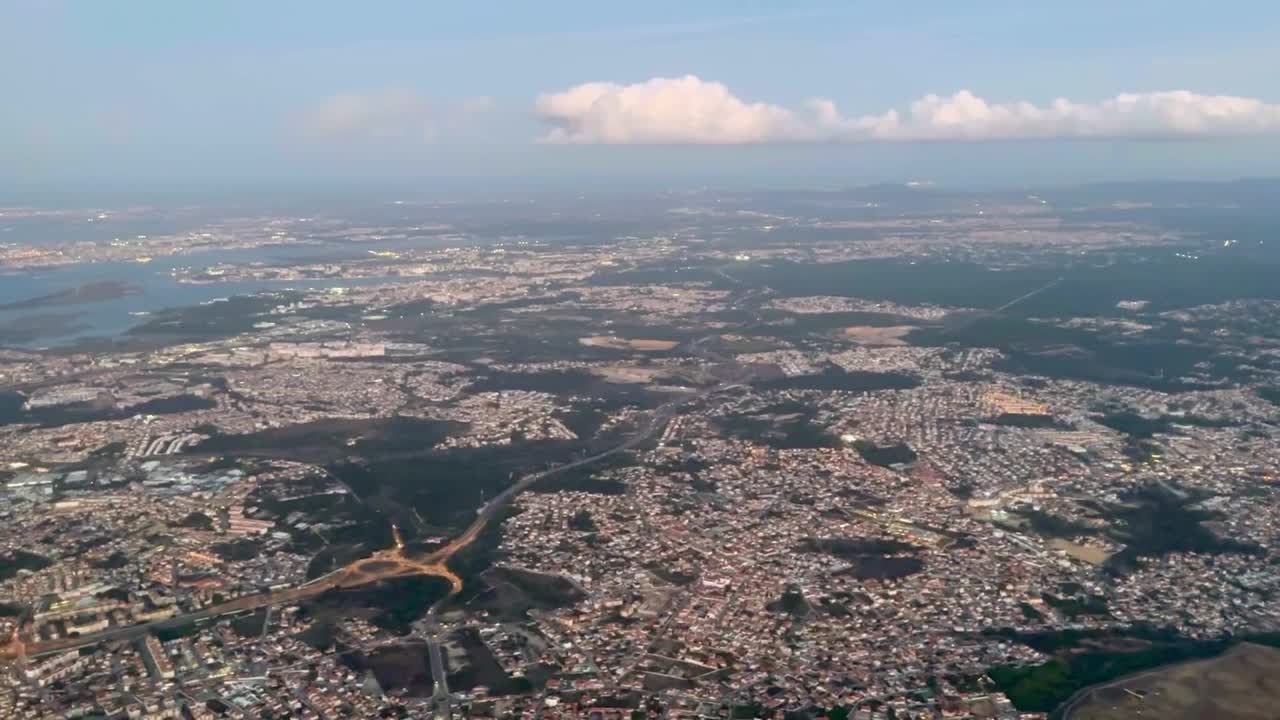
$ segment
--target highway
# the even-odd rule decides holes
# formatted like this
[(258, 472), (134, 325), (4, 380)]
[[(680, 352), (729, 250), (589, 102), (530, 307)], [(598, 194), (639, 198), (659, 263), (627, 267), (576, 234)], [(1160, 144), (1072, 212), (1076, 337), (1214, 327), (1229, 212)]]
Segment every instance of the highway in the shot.
[(450, 692), (439, 639), (439, 628), (436, 618), (436, 608), (432, 607), (427, 614), (428, 640), (428, 652), (431, 671), (434, 683), (433, 692), (433, 700), (434, 704), (433, 713), (434, 718), (452, 718)]
[[(472, 523), (459, 535), (421, 559), (409, 556), (400, 542), (325, 575), (293, 588), (242, 597), (197, 611), (162, 620), (109, 629), (85, 635), (27, 644), (16, 636), (0, 649), (0, 659), (39, 656), (115, 640), (135, 639), (153, 631), (180, 626), (223, 615), (283, 604), (293, 604), (332, 589), (357, 587), (392, 578), (416, 576), (437, 576), (450, 583), (450, 592), (431, 608), (432, 613), (463, 590), (463, 580), (447, 567), (450, 559), (477, 539), (496, 516), (517, 496), (543, 479), (586, 466), (638, 447), (664, 428), (680, 407), (713, 394), (734, 388), (749, 380), (750, 370), (731, 380), (725, 380), (706, 390), (673, 399), (654, 409), (644, 425), (623, 442), (604, 451), (541, 471), (525, 475), (483, 506)], [(700, 356), (721, 360), (701, 347), (708, 337), (691, 343), (691, 348)]]
[(1008, 302), (992, 311), (991, 314), (998, 314), (1007, 310), (1014, 306), (1039, 294), (1055, 287), (1064, 280), (1064, 276), (1060, 276), (1043, 286), (1031, 291)]

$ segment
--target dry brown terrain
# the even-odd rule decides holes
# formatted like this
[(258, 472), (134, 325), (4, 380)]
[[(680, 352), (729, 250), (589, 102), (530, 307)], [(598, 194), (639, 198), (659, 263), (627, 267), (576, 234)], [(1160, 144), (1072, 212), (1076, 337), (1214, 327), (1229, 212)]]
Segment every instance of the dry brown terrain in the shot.
[(1063, 720), (1128, 720), (1132, 718), (1156, 718), (1163, 720), (1274, 720), (1280, 716), (1280, 649), (1243, 642), (1217, 658), (1171, 666), (1139, 674), (1088, 690), (1076, 699), (1062, 714)]
[(674, 349), (679, 343), (675, 341), (648, 339), (630, 339), (611, 336), (590, 336), (578, 339), (580, 344), (591, 347), (603, 347), (622, 350), (659, 351)]
[(906, 344), (904, 337), (916, 328), (910, 325), (901, 326), (853, 326), (845, 328), (843, 333), (845, 338), (862, 345), (873, 346), (901, 346)]
[(1054, 538), (1049, 540), (1047, 544), (1051, 547), (1062, 550), (1071, 556), (1094, 565), (1103, 565), (1111, 555), (1105, 549), (1092, 545), (1079, 544), (1060, 538)]
[(672, 374), (669, 369), (660, 367), (654, 368), (627, 366), (606, 366), (591, 369), (591, 373), (602, 378), (607, 382), (625, 384), (648, 384), (661, 377), (668, 377)]

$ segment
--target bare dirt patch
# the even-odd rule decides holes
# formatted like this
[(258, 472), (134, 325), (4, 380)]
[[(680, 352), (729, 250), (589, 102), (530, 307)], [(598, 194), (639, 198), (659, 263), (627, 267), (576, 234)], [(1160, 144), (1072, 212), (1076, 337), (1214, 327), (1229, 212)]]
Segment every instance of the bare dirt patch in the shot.
[(664, 351), (674, 349), (679, 343), (675, 341), (651, 339), (630, 339), (613, 336), (590, 336), (578, 339), (580, 344), (591, 347), (602, 347), (623, 350), (654, 351)]
[(851, 326), (844, 329), (843, 334), (845, 338), (861, 345), (872, 346), (899, 346), (906, 345), (905, 336), (917, 327), (909, 325), (900, 326)]
[(1061, 538), (1055, 538), (1047, 542), (1051, 547), (1062, 550), (1072, 557), (1094, 565), (1102, 565), (1111, 556), (1105, 549), (1095, 546), (1078, 544)]
[(1062, 714), (1063, 720), (1116, 720), (1145, 717), (1167, 720), (1260, 720), (1277, 718), (1276, 709), (1280, 704), (1280, 649), (1243, 642), (1217, 658), (1181, 664), (1139, 674), (1084, 691)]
[(613, 366), (591, 368), (591, 373), (610, 383), (621, 384), (649, 384), (660, 378), (670, 377), (671, 373), (668, 369), (659, 367)]

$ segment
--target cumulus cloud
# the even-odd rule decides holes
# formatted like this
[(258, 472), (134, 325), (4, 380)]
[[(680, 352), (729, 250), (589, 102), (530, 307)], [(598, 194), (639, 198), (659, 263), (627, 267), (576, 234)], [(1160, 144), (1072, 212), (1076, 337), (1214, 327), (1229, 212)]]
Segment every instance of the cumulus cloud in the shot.
[(682, 78), (657, 78), (630, 86), (596, 81), (538, 98), (537, 114), (552, 127), (544, 139), (548, 142), (586, 144), (750, 144), (804, 142), (892, 142), (1042, 139), (1092, 139), (1208, 137), (1280, 133), (1280, 106), (1245, 97), (1199, 95), (1188, 91), (1129, 93), (1098, 102), (1079, 103), (1060, 98), (1044, 106), (1026, 102), (989, 102), (964, 89), (950, 96), (929, 95), (912, 103), (905, 111), (891, 110), (880, 115), (844, 116), (831, 100), (815, 99), (798, 109), (741, 100), (722, 84), (689, 75)]
[(546, 139), (553, 142), (616, 144), (736, 144), (763, 143), (792, 139), (805, 130), (804, 124), (793, 112), (775, 105), (743, 102), (720, 83), (703, 81), (695, 76), (681, 78), (656, 78), (643, 83), (623, 86), (611, 83), (586, 83), (560, 93), (544, 95), (538, 99), (537, 111), (553, 127)]
[(350, 93), (331, 96), (300, 116), (298, 126), (303, 135), (315, 139), (338, 138), (388, 138), (419, 137), (427, 140), (433, 135), (431, 106), (424, 98), (408, 90), (389, 89), (368, 94)]

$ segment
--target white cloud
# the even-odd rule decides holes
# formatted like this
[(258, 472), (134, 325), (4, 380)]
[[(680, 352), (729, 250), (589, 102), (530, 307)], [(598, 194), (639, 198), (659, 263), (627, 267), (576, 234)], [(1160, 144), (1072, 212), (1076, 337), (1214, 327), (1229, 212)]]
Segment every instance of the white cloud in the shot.
[(586, 83), (560, 93), (544, 95), (538, 99), (537, 113), (554, 126), (546, 139), (553, 142), (617, 144), (731, 144), (764, 143), (789, 139), (804, 131), (804, 126), (791, 111), (774, 105), (744, 102), (731, 94), (724, 85), (688, 76), (679, 79), (657, 78), (644, 83), (622, 86), (611, 83)]
[(389, 89), (369, 94), (348, 93), (331, 96), (300, 116), (298, 126), (302, 134), (313, 139), (338, 138), (415, 138), (428, 139), (433, 135), (431, 107), (425, 99), (408, 90)]
[(965, 90), (949, 97), (930, 95), (914, 102), (906, 116), (893, 112), (846, 122), (844, 130), (856, 138), (863, 136), (871, 140), (985, 140), (1043, 138), (1146, 138), (1222, 136), (1280, 132), (1280, 105), (1271, 105), (1252, 98), (1201, 95), (1187, 91), (1173, 91), (1123, 94), (1097, 103), (1076, 103), (1060, 98), (1043, 107), (1024, 102), (990, 103)]
[(738, 99), (724, 85), (690, 76), (679, 78), (656, 78), (639, 84), (589, 83), (538, 98), (537, 112), (551, 127), (547, 142), (590, 144), (751, 144), (801, 142), (880, 142), (1100, 138), (1164, 138), (1234, 136), (1280, 132), (1280, 105), (1242, 97), (1201, 95), (1186, 91), (1123, 94), (1101, 102), (1076, 103), (1062, 98), (1042, 106), (1020, 101), (993, 104), (964, 89), (948, 97), (930, 95), (913, 102), (905, 112), (890, 110), (884, 114), (844, 117), (830, 100), (814, 99), (801, 110)]

